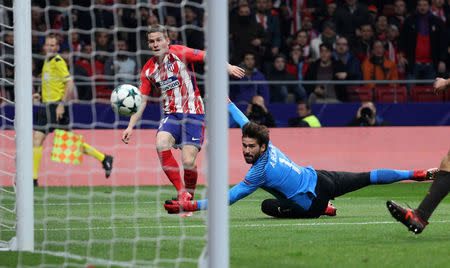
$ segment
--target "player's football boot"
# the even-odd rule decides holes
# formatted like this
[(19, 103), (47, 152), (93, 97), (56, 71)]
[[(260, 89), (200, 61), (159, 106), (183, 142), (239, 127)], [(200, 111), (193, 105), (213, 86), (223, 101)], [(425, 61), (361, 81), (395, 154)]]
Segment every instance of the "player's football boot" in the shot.
[[(176, 201), (190, 201), (192, 199), (192, 195), (188, 192), (184, 190), (179, 193)], [(185, 217), (191, 217), (193, 216), (193, 212), (183, 212), (185, 213), (180, 213), (180, 216), (184, 218)]]
[(110, 175), (112, 170), (113, 158), (111, 155), (105, 155), (105, 157), (103, 161), (102, 162), (103, 167), (105, 170), (105, 174), (106, 178), (109, 178)]
[(413, 176), (413, 180), (418, 181), (430, 180), (434, 180), (434, 179), (436, 175), (439, 170), (438, 168), (430, 168), (432, 169), (424, 170), (418, 170), (414, 171)]
[(324, 212), (323, 215), (334, 216), (336, 216), (337, 212), (336, 214), (337, 208), (336, 209), (330, 201), (328, 204), (328, 206)]
[(389, 211), (394, 218), (404, 224), (409, 230), (415, 234), (420, 234), (429, 222), (423, 220), (417, 210), (408, 209), (401, 206), (389, 199), (386, 204)]

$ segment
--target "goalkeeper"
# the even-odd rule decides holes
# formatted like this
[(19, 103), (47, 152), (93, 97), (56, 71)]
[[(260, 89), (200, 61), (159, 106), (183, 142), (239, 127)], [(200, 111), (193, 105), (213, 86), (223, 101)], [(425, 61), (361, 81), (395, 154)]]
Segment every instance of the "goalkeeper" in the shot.
[[(242, 127), (242, 139), (243, 153), (246, 163), (253, 164), (244, 180), (230, 189), (229, 194), (230, 205), (252, 193), (258, 188), (262, 188), (276, 197), (275, 199), (267, 199), (262, 202), (261, 209), (267, 215), (279, 218), (314, 218), (323, 215), (336, 216), (336, 210), (329, 202), (329, 200), (372, 184), (386, 184), (409, 179), (420, 181), (428, 179), (433, 179), (437, 169), (410, 171), (406, 171), (387, 169), (379, 169), (368, 172), (357, 173), (316, 170), (310, 166), (306, 167), (299, 166), (286, 156), (269, 141), (269, 132), (266, 127), (250, 122), (233, 103), (229, 103), (229, 110), (234, 120)], [(207, 209), (207, 200), (187, 201), (167, 200), (163, 206), (170, 214), (185, 211), (194, 211)]]
[[(58, 39), (56, 35), (51, 34), (45, 37), (44, 49), (46, 53), (46, 57), (42, 69), (42, 77), (41, 92), (33, 94), (34, 103), (42, 100), (43, 108), (37, 111), (35, 115), (33, 145), (33, 183), (36, 188), (38, 185), (38, 177), (40, 162), (42, 157), (43, 143), (48, 134), (52, 132), (56, 129), (70, 130), (70, 120), (68, 110), (67, 102), (74, 87), (74, 83), (68, 70), (67, 65), (63, 59), (58, 53), (60, 48)], [(113, 157), (99, 152), (88, 144), (83, 142), (82, 146), (83, 152), (94, 157), (102, 163), (107, 178), (111, 175), (112, 167)]]

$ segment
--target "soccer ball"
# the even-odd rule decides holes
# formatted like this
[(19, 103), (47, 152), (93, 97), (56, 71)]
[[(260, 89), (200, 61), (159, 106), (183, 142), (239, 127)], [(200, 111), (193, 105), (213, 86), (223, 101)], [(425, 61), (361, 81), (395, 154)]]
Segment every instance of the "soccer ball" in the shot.
[(140, 90), (136, 87), (132, 85), (128, 84), (123, 84), (115, 88), (112, 93), (110, 99), (112, 109), (117, 113), (122, 116), (130, 116), (136, 113), (140, 106), (142, 101), (142, 96)]

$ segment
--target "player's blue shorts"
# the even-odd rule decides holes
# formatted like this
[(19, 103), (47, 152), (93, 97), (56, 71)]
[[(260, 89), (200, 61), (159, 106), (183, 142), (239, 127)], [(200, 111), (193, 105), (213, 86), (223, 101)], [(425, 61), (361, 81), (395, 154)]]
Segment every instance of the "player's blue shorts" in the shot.
[(184, 145), (187, 144), (196, 146), (200, 151), (204, 138), (204, 126), (205, 114), (192, 114), (174, 113), (172, 114), (166, 114), (159, 124), (158, 132), (165, 131), (171, 133), (175, 140), (175, 148), (180, 148)]

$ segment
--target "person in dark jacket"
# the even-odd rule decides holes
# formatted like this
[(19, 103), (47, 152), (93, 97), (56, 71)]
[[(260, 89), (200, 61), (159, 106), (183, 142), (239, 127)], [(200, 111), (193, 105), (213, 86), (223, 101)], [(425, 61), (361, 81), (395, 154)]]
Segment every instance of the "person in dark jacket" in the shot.
[[(306, 92), (304, 88), (299, 84), (277, 84), (275, 85), (270, 85), (270, 95), (271, 97), (270, 102), (273, 103), (275, 102), (280, 103), (286, 103), (289, 92), (295, 96), (295, 101), (306, 100)], [(271, 72), (267, 76), (267, 80), (276, 81), (291, 81), (296, 80), (296, 77), (292, 74), (286, 71), (286, 58), (282, 55), (277, 55), (273, 62), (273, 68)]]
[(417, 3), (416, 13), (406, 18), (400, 32), (399, 47), (399, 64), (406, 69), (407, 79), (434, 79), (437, 72), (444, 73), (446, 69), (445, 63), (447, 55), (448, 39), (447, 33), (441, 20), (430, 13), (430, 3), (426, 0), (419, 0)]
[(251, 102), (247, 107), (246, 115), (250, 121), (268, 127), (276, 127), (276, 123), (274, 117), (266, 107), (264, 98), (261, 96), (257, 95), (253, 97)]

